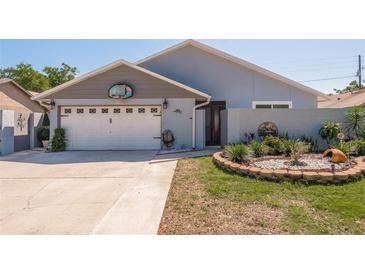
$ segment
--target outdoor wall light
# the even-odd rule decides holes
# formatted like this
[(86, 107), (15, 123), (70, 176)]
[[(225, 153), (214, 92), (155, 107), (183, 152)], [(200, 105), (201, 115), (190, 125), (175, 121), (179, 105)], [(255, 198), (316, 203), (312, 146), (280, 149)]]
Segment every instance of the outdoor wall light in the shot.
[(52, 110), (55, 108), (55, 102), (53, 99), (50, 103), (50, 106)]
[(168, 103), (167, 104), (167, 100), (168, 99), (164, 98), (163, 105), (163, 109), (167, 109)]

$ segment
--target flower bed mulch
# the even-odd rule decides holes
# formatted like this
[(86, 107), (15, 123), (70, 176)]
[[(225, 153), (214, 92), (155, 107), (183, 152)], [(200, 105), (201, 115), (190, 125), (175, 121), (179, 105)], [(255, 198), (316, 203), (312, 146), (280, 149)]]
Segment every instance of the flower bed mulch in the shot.
[[(214, 163), (225, 170), (239, 174), (256, 178), (274, 181), (281, 181), (286, 180), (308, 184), (338, 184), (350, 182), (357, 180), (365, 174), (365, 159), (361, 157), (354, 158), (349, 165), (344, 165), (339, 168), (333, 170), (327, 169), (294, 169), (284, 168), (280, 169), (262, 168), (254, 165), (246, 164), (241, 164), (235, 163), (223, 157), (222, 152), (218, 152), (213, 155)], [(261, 158), (256, 161), (261, 161), (269, 158)]]

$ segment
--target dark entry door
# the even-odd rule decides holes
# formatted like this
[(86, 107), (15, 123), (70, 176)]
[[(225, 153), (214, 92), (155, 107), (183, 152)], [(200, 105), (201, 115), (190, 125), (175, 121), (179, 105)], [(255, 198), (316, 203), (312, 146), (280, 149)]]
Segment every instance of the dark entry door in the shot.
[(205, 134), (206, 138), (206, 145), (209, 146), (217, 145), (221, 145), (221, 141), (220, 126), (221, 122), (220, 115), (220, 111), (225, 109), (226, 107), (225, 101), (213, 101), (205, 108), (206, 112), (205, 122), (206, 124)]

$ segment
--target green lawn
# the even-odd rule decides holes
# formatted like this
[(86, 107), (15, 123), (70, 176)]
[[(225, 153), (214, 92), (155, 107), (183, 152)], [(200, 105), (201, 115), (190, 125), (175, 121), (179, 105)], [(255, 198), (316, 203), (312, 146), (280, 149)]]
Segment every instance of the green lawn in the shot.
[(365, 234), (365, 180), (344, 185), (330, 186), (313, 185), (309, 186), (287, 182), (277, 183), (252, 179), (228, 173), (216, 167), (212, 162), (211, 157), (179, 160), (159, 230), (159, 234)]

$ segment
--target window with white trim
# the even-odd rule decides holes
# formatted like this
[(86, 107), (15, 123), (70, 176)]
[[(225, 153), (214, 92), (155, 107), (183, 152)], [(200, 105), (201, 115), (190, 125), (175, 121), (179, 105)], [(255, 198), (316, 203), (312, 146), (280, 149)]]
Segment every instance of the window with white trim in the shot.
[(252, 104), (252, 108), (255, 109), (291, 109), (292, 107), (292, 101), (253, 101)]

